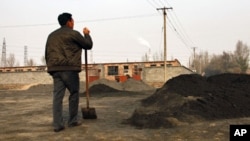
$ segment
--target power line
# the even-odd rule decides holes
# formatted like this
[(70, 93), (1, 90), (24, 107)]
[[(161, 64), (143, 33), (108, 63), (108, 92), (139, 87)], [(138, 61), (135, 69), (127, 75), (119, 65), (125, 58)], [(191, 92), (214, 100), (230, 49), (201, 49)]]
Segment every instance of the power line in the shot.
[[(175, 12), (173, 10), (174, 17), (178, 20), (176, 21), (180, 24), (178, 24), (181, 28), (182, 32), (183, 30), (184, 36), (186, 36), (189, 41), (194, 45), (194, 43), (191, 39), (190, 36), (188, 36), (187, 32), (186, 32), (181, 23)], [(170, 15), (171, 15), (171, 14), (170, 13)]]
[(158, 0), (159, 2), (162, 6), (167, 6), (160, 0)]
[(162, 7), (162, 5), (158, 3), (159, 1), (157, 3), (157, 0), (152, 0), (156, 5), (158, 7)]
[(165, 0), (165, 3), (170, 7), (172, 7), (167, 0)]
[[(95, 22), (100, 22), (109, 21), (120, 20), (127, 19), (142, 18), (149, 17), (158, 16), (155, 14), (146, 14), (144, 15), (128, 16), (119, 17), (109, 18), (96, 19), (92, 20), (79, 21), (75, 21), (75, 23), (80, 23)], [(0, 28), (13, 28), (28, 27), (44, 26), (58, 25), (58, 23), (45, 23), (43, 24), (35, 24), (19, 25), (6, 25), (0, 26)]]
[(190, 47), (190, 46), (183, 37), (178, 31), (173, 24), (169, 18), (168, 17), (168, 21), (170, 26), (169, 26), (171, 30), (172, 28), (172, 30), (180, 40), (181, 42), (182, 40), (182, 42), (185, 46), (185, 48), (186, 46), (188, 50), (191, 54), (191, 51), (189, 47)]
[(150, 5), (155, 9), (157, 7), (149, 0), (147, 0)]
[[(194, 46), (194, 44), (190, 37), (187, 35), (180, 21), (175, 13), (176, 12), (172, 12), (175, 14), (173, 15), (171, 11), (170, 14), (168, 15), (170, 15), (167, 19), (170, 25), (169, 27), (174, 31), (175, 34), (176, 32), (177, 37), (181, 40), (188, 49), (190, 51), (191, 51), (189, 47), (192, 46)], [(160, 5), (165, 5), (165, 3), (171, 7), (169, 3), (168, 4), (167, 0), (151, 0), (153, 1), (147, 0), (150, 5), (155, 8), (157, 7), (155, 5), (159, 6)]]
[[(191, 53), (190, 47), (193, 46), (194, 46), (194, 44), (187, 34), (186, 33), (183, 27), (182, 28), (182, 25), (180, 29), (180, 25), (182, 24), (178, 23), (180, 24), (176, 23), (176, 22), (175, 18), (171, 17), (169, 17), (168, 20), (169, 23), (171, 28), (177, 36), (182, 42), (185, 46), (186, 48), (187, 46), (187, 48)], [(174, 22), (171, 21), (173, 20)]]
[(171, 29), (175, 32), (177, 36), (183, 43), (187, 48), (189, 46), (185, 39), (183, 37), (181, 33), (180, 35), (180, 33), (176, 28), (170, 19), (168, 17), (168, 19), (170, 26), (168, 26), (172, 28)]

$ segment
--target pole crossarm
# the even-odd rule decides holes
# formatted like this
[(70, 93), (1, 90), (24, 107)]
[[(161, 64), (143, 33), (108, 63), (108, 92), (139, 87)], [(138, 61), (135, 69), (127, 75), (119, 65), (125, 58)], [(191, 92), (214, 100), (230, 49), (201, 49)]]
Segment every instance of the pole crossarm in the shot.
[(157, 10), (161, 10), (165, 11), (170, 9), (174, 9), (171, 7), (165, 7), (161, 8), (157, 8)]

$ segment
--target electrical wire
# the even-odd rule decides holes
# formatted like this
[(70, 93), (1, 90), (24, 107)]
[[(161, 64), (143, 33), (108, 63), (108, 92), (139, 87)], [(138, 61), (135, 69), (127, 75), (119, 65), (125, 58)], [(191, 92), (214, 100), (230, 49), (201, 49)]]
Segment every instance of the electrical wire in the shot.
[(160, 2), (157, 0), (152, 0), (154, 4), (158, 7), (162, 7), (162, 5), (158, 3)]
[[(180, 20), (178, 19), (176, 13), (175, 15), (175, 11), (173, 15), (172, 13), (173, 12), (168, 12), (170, 13), (170, 16), (167, 17), (168, 22), (170, 26), (169, 27), (176, 35), (185, 46), (191, 54), (191, 52), (192, 52), (190, 47), (194, 45), (193, 41), (191, 39), (186, 33), (186, 32), (181, 24)], [(169, 3), (165, 0), (164, 1), (160, 0), (156, 1), (156, 0), (151, 1), (147, 0), (152, 7), (153, 5), (153, 8), (157, 9), (157, 7), (166, 7), (166, 5), (170, 6), (171, 7)], [(162, 35), (164, 33), (161, 33), (161, 37)], [(161, 44), (162, 40), (160, 43), (161, 46), (162, 42)], [(154, 2), (154, 4), (151, 3)], [(174, 10), (170, 10), (172, 11)]]
[(157, 7), (149, 0), (147, 0), (150, 5), (155, 9)]
[(167, 19), (170, 26), (173, 30), (178, 36), (181, 40), (186, 46), (189, 46), (189, 44), (185, 37), (181, 31), (180, 29), (179, 31), (179, 28), (177, 24), (175, 22), (173, 18), (169, 18), (169, 15)]
[[(174, 14), (173, 16), (171, 12), (170, 17), (168, 17), (168, 21), (171, 26), (170, 27), (176, 34), (179, 39), (187, 46), (190, 46), (188, 42), (188, 41), (191, 42), (192, 45), (193, 43), (192, 41), (186, 33), (183, 27), (180, 23), (180, 22), (175, 13)], [(158, 16), (158, 14), (147, 14), (145, 15), (128, 16), (109, 18), (105, 18), (89, 20), (79, 21), (74, 21), (77, 23), (97, 22), (101, 22), (118, 20), (129, 19), (138, 18), (142, 18), (149, 17)], [(127, 55), (120, 55), (121, 52), (110, 53), (111, 52), (106, 53), (102, 51), (103, 52), (95, 52), (100, 55), (97, 56), (101, 58), (103, 57), (107, 57), (114, 56), (115, 53), (116, 53), (120, 54), (114, 57), (128, 57), (126, 58), (132, 57), (136, 57), (141, 58), (141, 55), (134, 54), (130, 52), (124, 52), (122, 53)], [(49, 26), (56, 25), (59, 23), (46, 23), (42, 24), (37, 24), (19, 25), (10, 25), (0, 26), (0, 28), (15, 28), (26, 27), (45, 26)], [(157, 9), (157, 7), (161, 7), (166, 5), (163, 3), (167, 3), (167, 5), (171, 5), (165, 0), (165, 2), (161, 0), (147, 0), (148, 3), (155, 9)], [(161, 39), (159, 44), (161, 47), (162, 43), (162, 38)], [(23, 54), (18, 53), (18, 56), (23, 56)], [(161, 38), (163, 35), (163, 31), (162, 29), (161, 36)]]
[(165, 7), (165, 4), (160, 0), (158, 0), (159, 4)]
[(191, 48), (189, 48), (189, 45), (180, 33), (180, 32), (177, 31), (177, 30), (170, 19), (169, 17), (168, 20), (168, 21), (170, 25), (169, 27), (175, 32), (178, 38), (182, 41), (185, 46), (185, 48), (186, 46), (188, 50), (191, 51)]
[[(129, 19), (140, 18), (153, 17), (158, 15), (155, 14), (147, 14), (143, 15), (129, 16), (118, 17), (112, 18), (105, 18), (99, 19), (89, 20), (79, 21), (75, 21), (75, 23), (80, 23), (95, 22), (100, 22), (111, 21), (118, 20)], [(6, 25), (0, 26), (0, 28), (13, 28), (28, 27), (44, 26), (47, 26), (58, 25), (58, 23), (46, 23), (42, 24), (35, 24), (19, 25)]]
[[(183, 33), (183, 35), (184, 35), (190, 43), (194, 45), (195, 43), (191, 40), (190, 36), (188, 36), (187, 32), (185, 30), (183, 27), (178, 17), (177, 17), (176, 13), (173, 11), (174, 16), (177, 22), (177, 24), (180, 28)], [(172, 12), (171, 12), (172, 13)], [(172, 15), (172, 14), (171, 15)]]
[(165, 2), (168, 6), (172, 7), (167, 0), (165, 0)]

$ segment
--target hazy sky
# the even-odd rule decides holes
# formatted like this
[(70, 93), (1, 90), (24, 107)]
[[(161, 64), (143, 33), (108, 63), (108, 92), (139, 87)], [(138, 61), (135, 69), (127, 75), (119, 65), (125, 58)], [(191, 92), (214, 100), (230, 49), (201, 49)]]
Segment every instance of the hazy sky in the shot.
[(156, 8), (169, 7), (173, 7), (173, 10), (168, 10), (167, 35), (167, 60), (178, 59), (182, 65), (187, 66), (189, 59), (193, 52), (192, 48), (197, 47), (195, 52), (207, 51), (211, 54), (220, 54), (224, 51), (234, 51), (237, 41), (240, 40), (249, 45), (250, 43), (250, 0), (1, 0), (0, 9), (0, 15), (1, 19), (0, 26), (0, 33), (1, 53), (3, 40), (5, 38), (7, 46), (7, 58), (10, 53), (14, 53), (21, 66), (24, 61), (24, 46), (28, 46), (28, 59), (34, 59), (38, 65), (41, 64), (41, 59), (44, 54), (45, 45), (48, 34), (59, 27), (57, 20), (57, 16), (64, 12), (68, 12), (72, 13), (75, 23), (75, 30), (82, 32), (82, 28), (86, 26), (90, 29), (94, 44), (92, 52), (92, 61), (96, 63), (111, 62), (142, 61), (142, 56), (150, 50), (152, 54), (163, 52), (163, 20), (162, 11), (157, 11)]

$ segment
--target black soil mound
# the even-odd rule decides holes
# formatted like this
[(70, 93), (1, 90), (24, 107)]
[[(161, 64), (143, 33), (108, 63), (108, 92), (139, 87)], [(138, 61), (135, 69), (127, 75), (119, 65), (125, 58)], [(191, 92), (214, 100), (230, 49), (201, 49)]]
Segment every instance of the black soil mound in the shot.
[(181, 75), (170, 80), (165, 83), (163, 87), (157, 90), (154, 94), (147, 98), (142, 100), (141, 107), (135, 110), (132, 116), (128, 121), (131, 124), (141, 128), (153, 128), (166, 127), (166, 128), (193, 123), (199, 121), (224, 119), (244, 117), (250, 117), (250, 76), (242, 74), (224, 74), (213, 76), (206, 78), (195, 74), (190, 75)]

